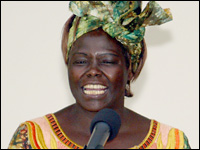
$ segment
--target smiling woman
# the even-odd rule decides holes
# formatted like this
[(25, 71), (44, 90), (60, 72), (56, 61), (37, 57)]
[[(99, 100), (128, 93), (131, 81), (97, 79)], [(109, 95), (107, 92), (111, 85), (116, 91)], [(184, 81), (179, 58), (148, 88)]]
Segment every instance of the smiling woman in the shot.
[(146, 46), (143, 38), (146, 26), (166, 23), (172, 19), (171, 12), (167, 9), (162, 9), (155, 1), (150, 1), (145, 9), (141, 12), (141, 1), (71, 1), (69, 6), (73, 14), (66, 23), (64, 27), (62, 43), (62, 50), (65, 62), (67, 66), (70, 88), (73, 95), (76, 101), (75, 103), (62, 109), (62, 110), (22, 123), (16, 131), (10, 143), (9, 148), (43, 148), (70, 149), (68, 148), (78, 149), (83, 148), (88, 141), (91, 135), (89, 130), (91, 122), (96, 114), (105, 107), (116, 111), (121, 119), (121, 126), (118, 134), (116, 138), (106, 143), (103, 148), (110, 149), (123, 149), (127, 148), (154, 149), (175, 149), (190, 148), (187, 138), (183, 131), (143, 116), (129, 109), (124, 106), (124, 100), (125, 96), (132, 97), (130, 89), (130, 83), (138, 77), (143, 67), (146, 57)]
[[(128, 78), (128, 69), (126, 65), (125, 59), (122, 53), (122, 50), (119, 44), (106, 33), (102, 29), (91, 31), (77, 39), (69, 54), (68, 67), (69, 82), (73, 95), (79, 104), (89, 111), (98, 111), (106, 107), (110, 107), (117, 108), (123, 107), (124, 103), (125, 88)], [(102, 87), (102, 85), (104, 89), (94, 89), (94, 87)], [(81, 62), (83, 63), (76, 63)]]

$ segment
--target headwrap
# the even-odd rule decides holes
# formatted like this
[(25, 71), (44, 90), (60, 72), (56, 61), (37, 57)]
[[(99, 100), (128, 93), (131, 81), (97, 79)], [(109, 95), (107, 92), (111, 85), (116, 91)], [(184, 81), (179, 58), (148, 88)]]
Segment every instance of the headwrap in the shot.
[(67, 47), (67, 58), (72, 45), (78, 38), (84, 34), (96, 29), (100, 27), (113, 38), (120, 42), (128, 51), (131, 57), (131, 60), (133, 64), (133, 72), (135, 72), (137, 68), (139, 61), (142, 48), (142, 42), (145, 32), (145, 27), (153, 25), (159, 25), (167, 22), (172, 20), (172, 16), (169, 9), (162, 9), (159, 4), (154, 1), (150, 1), (141, 13), (141, 1), (70, 1), (69, 8), (76, 16), (70, 29)]

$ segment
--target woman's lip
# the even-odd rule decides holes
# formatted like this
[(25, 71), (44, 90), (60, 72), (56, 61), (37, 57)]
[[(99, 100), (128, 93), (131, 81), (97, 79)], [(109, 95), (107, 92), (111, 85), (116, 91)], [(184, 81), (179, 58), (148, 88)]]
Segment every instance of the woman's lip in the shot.
[(100, 96), (105, 95), (106, 91), (107, 93), (108, 88), (102, 89), (88, 89), (82, 88), (83, 93), (87, 96), (93, 97), (97, 97)]
[(100, 98), (106, 94), (108, 89), (108, 87), (101, 83), (95, 83), (94, 82), (90, 83), (84, 84), (84, 86), (82, 86), (82, 90), (85, 96), (87, 96), (91, 98)]
[(104, 90), (108, 88), (108, 87), (102, 84), (87, 84), (82, 87), (84, 90)]
[(105, 94), (105, 93), (107, 89), (101, 90), (89, 90), (83, 89), (84, 94), (89, 95), (96, 95), (96, 96)]

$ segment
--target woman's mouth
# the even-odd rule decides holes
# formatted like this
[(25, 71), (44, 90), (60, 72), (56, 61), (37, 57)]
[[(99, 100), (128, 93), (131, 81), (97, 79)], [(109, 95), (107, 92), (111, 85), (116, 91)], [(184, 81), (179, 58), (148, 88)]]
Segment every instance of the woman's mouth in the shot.
[(103, 85), (97, 84), (88, 84), (83, 87), (83, 92), (88, 95), (101, 95), (105, 93), (107, 89), (107, 87)]

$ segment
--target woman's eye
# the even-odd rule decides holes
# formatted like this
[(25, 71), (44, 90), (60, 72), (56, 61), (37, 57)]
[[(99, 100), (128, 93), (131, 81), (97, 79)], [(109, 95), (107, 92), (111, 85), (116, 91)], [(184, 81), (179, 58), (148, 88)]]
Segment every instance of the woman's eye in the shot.
[(87, 63), (87, 61), (85, 60), (77, 60), (72, 63), (75, 64), (82, 65)]
[(103, 63), (101, 64), (109, 64), (107, 65), (117, 64), (117, 62), (115, 61), (111, 61), (105, 60), (101, 62)]

